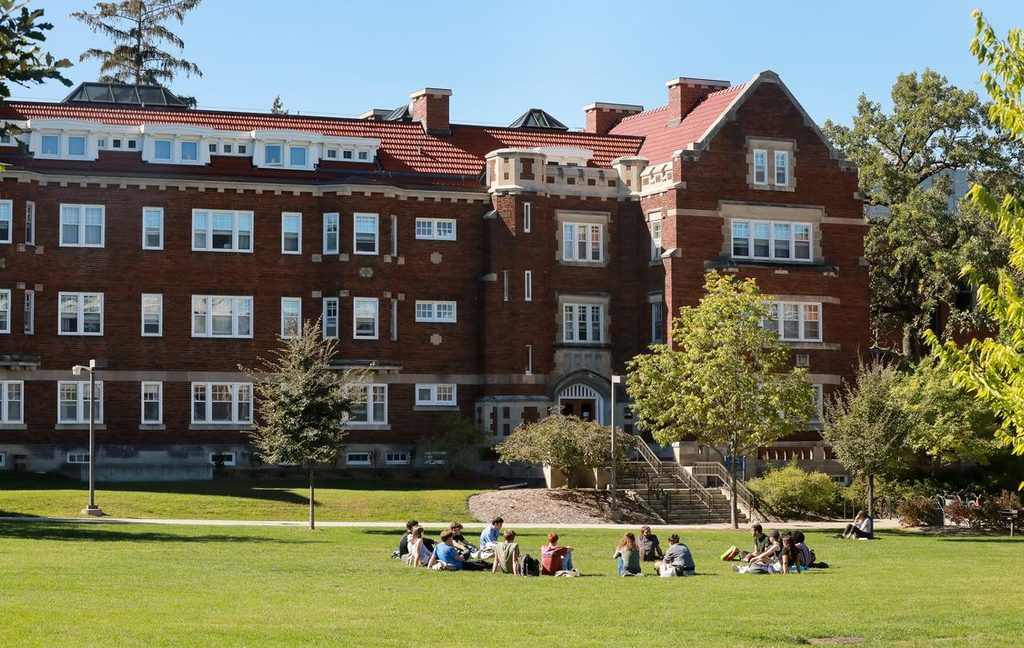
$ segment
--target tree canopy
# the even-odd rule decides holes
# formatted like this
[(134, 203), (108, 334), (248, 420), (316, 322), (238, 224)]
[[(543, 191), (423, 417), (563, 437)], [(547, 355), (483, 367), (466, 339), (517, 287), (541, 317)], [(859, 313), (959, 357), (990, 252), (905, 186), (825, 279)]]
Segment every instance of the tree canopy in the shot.
[[(25, 86), (42, 83), (48, 80), (56, 80), (69, 87), (72, 82), (63, 76), (61, 70), (71, 67), (71, 62), (66, 59), (56, 59), (39, 45), (46, 40), (46, 32), (53, 28), (51, 23), (41, 21), (44, 14), (44, 9), (30, 10), (25, 3), (14, 0), (0, 0), (0, 102), (11, 97), (11, 84)], [(5, 124), (0, 130), (0, 134), (7, 133), (11, 128)]]

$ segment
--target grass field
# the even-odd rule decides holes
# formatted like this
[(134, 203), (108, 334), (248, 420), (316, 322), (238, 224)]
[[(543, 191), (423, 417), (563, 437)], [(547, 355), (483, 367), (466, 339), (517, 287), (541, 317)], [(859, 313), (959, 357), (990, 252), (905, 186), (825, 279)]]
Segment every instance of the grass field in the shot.
[[(139, 518), (278, 520), (304, 520), (308, 515), (308, 483), (300, 480), (286, 481), (254, 481), (229, 479), (197, 482), (126, 484), (98, 484), (97, 504), (108, 516)], [(317, 519), (324, 521), (404, 520), (410, 510), (415, 510), (422, 520), (469, 520), (467, 501), (470, 495), (494, 487), (484, 483), (458, 483), (449, 489), (412, 482), (369, 478), (361, 480), (325, 480), (317, 482)], [(86, 485), (77, 481), (28, 476), (0, 478), (0, 516), (78, 517), (88, 500)]]
[[(399, 533), (382, 530), (338, 529), (173, 527), (148, 525), (0, 523), (0, 646), (418, 646), (465, 645), (582, 647), (587, 646), (786, 646), (817, 637), (860, 637), (867, 646), (1021, 646), (1024, 642), (1024, 580), (1021, 576), (1024, 541), (1006, 538), (931, 537), (910, 533), (882, 533), (875, 542), (841, 541), (809, 533), (809, 543), (832, 568), (793, 576), (738, 575), (716, 558), (725, 546), (750, 540), (743, 532), (703, 531), (686, 534), (701, 574), (693, 579), (617, 578), (610, 559), (618, 534), (612, 531), (565, 531), (562, 539), (576, 548), (576, 563), (588, 576), (575, 579), (528, 579), (479, 573), (441, 573), (410, 569), (388, 558)], [(519, 535), (525, 550), (536, 552), (542, 533), (528, 530)]]

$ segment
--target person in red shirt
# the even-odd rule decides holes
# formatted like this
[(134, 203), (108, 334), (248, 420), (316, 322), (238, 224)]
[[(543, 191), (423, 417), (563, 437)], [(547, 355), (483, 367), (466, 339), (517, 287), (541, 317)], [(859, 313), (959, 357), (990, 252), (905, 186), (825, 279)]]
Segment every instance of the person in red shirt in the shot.
[(559, 537), (557, 533), (552, 532), (548, 534), (548, 544), (541, 547), (541, 571), (542, 575), (554, 575), (559, 571), (575, 571), (572, 558), (572, 547), (558, 545)]

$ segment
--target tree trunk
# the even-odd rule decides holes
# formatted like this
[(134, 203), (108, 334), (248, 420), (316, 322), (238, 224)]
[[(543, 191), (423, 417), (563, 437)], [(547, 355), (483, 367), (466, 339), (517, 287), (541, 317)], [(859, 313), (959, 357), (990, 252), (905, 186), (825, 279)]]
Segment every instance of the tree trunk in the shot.
[(874, 475), (868, 475), (868, 492), (867, 515), (874, 520), (873, 502), (874, 502)]
[(309, 531), (315, 531), (315, 503), (315, 470), (311, 465), (309, 473), (310, 480), (309, 485)]
[(736, 457), (736, 445), (733, 443), (730, 450), (731, 459), (730, 464), (731, 486), (731, 509), (730, 513), (732, 528), (738, 529), (738, 513), (737, 490)]
[(912, 352), (911, 331), (909, 325), (905, 325), (903, 332), (902, 346), (903, 356), (906, 358), (911, 358)]

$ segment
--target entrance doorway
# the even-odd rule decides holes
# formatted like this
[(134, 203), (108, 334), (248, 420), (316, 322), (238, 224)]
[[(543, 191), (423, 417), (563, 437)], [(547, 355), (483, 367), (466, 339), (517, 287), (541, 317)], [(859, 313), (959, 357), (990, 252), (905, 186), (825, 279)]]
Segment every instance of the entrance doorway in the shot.
[(559, 411), (564, 415), (573, 415), (587, 421), (595, 421), (599, 423), (605, 423), (604, 400), (596, 390), (586, 384), (576, 383), (562, 390), (558, 395), (557, 400)]
[(575, 416), (586, 421), (590, 421), (595, 420), (596, 406), (596, 401), (592, 399), (561, 398), (561, 411), (563, 415), (570, 416)]

